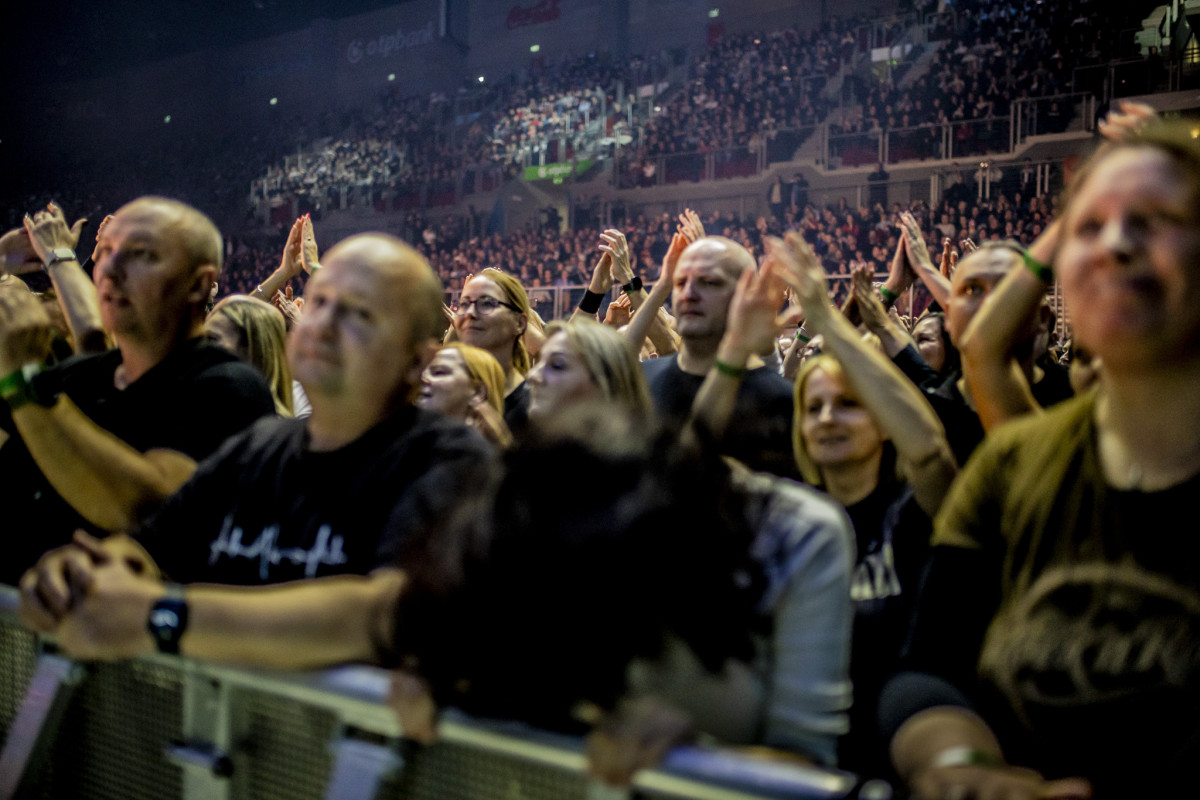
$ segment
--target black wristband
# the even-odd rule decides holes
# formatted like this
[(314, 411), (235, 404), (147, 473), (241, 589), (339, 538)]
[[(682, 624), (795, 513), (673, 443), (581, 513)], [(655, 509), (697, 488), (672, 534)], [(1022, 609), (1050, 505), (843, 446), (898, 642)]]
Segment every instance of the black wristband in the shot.
[(178, 655), (180, 640), (188, 627), (189, 609), (183, 594), (183, 587), (172, 584), (166, 587), (166, 594), (152, 605), (147, 621), (147, 630), (153, 638), (159, 653)]
[(643, 289), (643, 284), (640, 276), (634, 276), (630, 283), (626, 284), (621, 287), (622, 291), (627, 294), (635, 293)]
[(598, 312), (601, 302), (605, 295), (601, 293), (592, 292), (590, 289), (586, 289), (583, 296), (578, 305), (579, 310), (588, 314), (594, 314)]

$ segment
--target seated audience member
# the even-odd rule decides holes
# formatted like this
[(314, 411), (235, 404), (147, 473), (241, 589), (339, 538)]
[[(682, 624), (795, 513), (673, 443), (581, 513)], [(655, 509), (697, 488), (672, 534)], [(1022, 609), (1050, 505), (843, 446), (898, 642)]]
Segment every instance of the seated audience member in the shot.
[[(118, 348), (105, 354), (78, 357), (46, 369), (49, 318), (31, 294), (11, 291), (0, 306), (0, 393), (0, 425), (11, 437), (0, 449), (0, 479), (5, 485), (7, 516), (4, 533), (8, 555), (0, 566), (0, 581), (13, 583), (45, 551), (68, 541), (74, 529), (128, 530), (190, 477), (198, 460), (209, 456), (222, 442), (274, 408), (269, 390), (254, 369), (228, 352), (207, 343), (203, 328), (205, 304), (221, 265), (222, 239), (212, 222), (195, 209), (170, 199), (147, 197), (123, 206), (103, 229), (96, 253), (95, 282), (102, 324), (117, 340)], [(74, 260), (74, 238), (56, 208), (32, 224), (31, 241), (46, 264)]]
[[(1041, 415), (1027, 416), (992, 433), (963, 472), (935, 523), (934, 554), (918, 605), (907, 664), (913, 671), (896, 676), (885, 692), (895, 766), (917, 797), (1164, 797), (1190, 793), (1199, 743), (1196, 640), (1200, 619), (1200, 556), (1193, 536), (1179, 536), (1179, 521), (1188, 518), (1200, 475), (1200, 154), (1188, 128), (1152, 127), (1103, 147), (1072, 179), (1053, 263), (1073, 324), (1075, 341), (1099, 359), (1096, 388)], [(1031, 261), (1030, 270), (1049, 279), (1050, 266)]]
[[(643, 362), (652, 400), (659, 415), (669, 423), (681, 425), (691, 416), (694, 400), (716, 358), (717, 348), (726, 329), (728, 309), (741, 274), (755, 269), (754, 257), (743, 246), (722, 237), (708, 236), (688, 245), (673, 265), (668, 257), (660, 282), (668, 280), (681, 344), (677, 354)], [(792, 402), (790, 385), (776, 370), (763, 366), (757, 355), (740, 382), (734, 412), (718, 445), (722, 452), (745, 463), (748, 467), (790, 477), (797, 475), (789, 441)]]
[[(409, 400), (434, 349), (443, 323), (440, 285), (420, 255), (392, 237), (368, 234), (351, 238), (334, 248), (308, 288), (308, 306), (288, 341), (289, 362), (314, 406), (312, 415), (303, 420), (267, 418), (225, 444), (133, 537), (109, 537), (102, 545), (109, 552), (131, 552), (150, 571), (172, 581), (254, 585), (340, 574), (362, 574), (392, 565), (411, 532), (436, 527), (489, 462), (492, 450), (476, 433), (412, 406)], [(81, 561), (79, 550), (69, 547), (46, 556), (23, 581), (27, 599), (52, 617), (70, 606), (60, 575), (64, 564)]]
[[(731, 743), (758, 743), (791, 750), (820, 764), (832, 764), (850, 699), (846, 671), (849, 646), (851, 538), (843, 513), (814, 490), (769, 476), (730, 471), (720, 459), (680, 448), (648, 432), (645, 422), (606, 405), (583, 402), (532, 422), (527, 436), (505, 455), (505, 469), (478, 473), (436, 523), (411, 532), (407, 559), (364, 577), (343, 575), (262, 588), (191, 586), (175, 597), (157, 580), (84, 538), (74, 555), (87, 558), (86, 583), (73, 568), (64, 577), (78, 601), (54, 622), (42, 599), (43, 582), (31, 577), (22, 596), (24, 616), (36, 626), (53, 628), (67, 651), (77, 656), (114, 658), (168, 649), (191, 657), (293, 669), (359, 659), (403, 667), (397, 678), (404, 731), (422, 740), (434, 736), (434, 710), (448, 704), (475, 713), (579, 731), (578, 719), (599, 724), (591, 746), (594, 770), (608, 781), (623, 782), (637, 768), (655, 763), (667, 748), (702, 730)], [(186, 604), (186, 626), (155, 638), (147, 631), (147, 615), (164, 604)], [(47, 556), (45, 580), (57, 572)], [(332, 253), (323, 275), (335, 270)], [(322, 409), (314, 394), (314, 419)]]
[(441, 347), (422, 373), (420, 389), (415, 402), (418, 407), (438, 412), (450, 419), (469, 424), (495, 444), (504, 448), (511, 443), (511, 436), (503, 420), (504, 372), (490, 352), (459, 342), (451, 342)]
[(271, 388), (277, 414), (281, 416), (293, 416), (294, 388), (286, 357), (286, 333), (284, 319), (279, 311), (267, 303), (245, 295), (229, 295), (215, 305), (206, 318), (205, 329), (210, 341), (228, 350), (254, 367), (263, 377)]

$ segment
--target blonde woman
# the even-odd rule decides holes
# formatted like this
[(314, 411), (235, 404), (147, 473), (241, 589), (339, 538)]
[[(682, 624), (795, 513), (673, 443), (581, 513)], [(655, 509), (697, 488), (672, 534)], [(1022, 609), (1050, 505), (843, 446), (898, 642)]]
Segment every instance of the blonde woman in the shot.
[(284, 318), (280, 312), (270, 304), (247, 295), (230, 295), (216, 304), (205, 320), (206, 333), (213, 342), (233, 353), (252, 365), (263, 375), (271, 389), (277, 414), (286, 417), (294, 416), (295, 403), (293, 382), (285, 351), (286, 334)]
[(504, 411), (506, 421), (514, 428), (524, 424), (528, 408), (528, 388), (525, 384), (525, 377), (533, 363), (525, 342), (525, 335), (534, 317), (526, 291), (517, 279), (497, 269), (487, 268), (467, 281), (464, 285), (459, 301), (452, 306), (454, 334), (458, 341), (478, 347), (492, 353), (505, 372)]
[(452, 342), (443, 346), (422, 373), (421, 384), (415, 404), (471, 425), (498, 446), (507, 446), (512, 440), (503, 419), (505, 378), (503, 369), (492, 354), (483, 349), (459, 342)]
[(603, 400), (631, 412), (639, 419), (648, 420), (651, 416), (651, 405), (646, 381), (636, 355), (627, 339), (614, 329), (582, 316), (568, 323), (554, 322), (547, 327), (545, 340), (537, 363), (526, 378), (530, 389), (530, 416), (536, 417), (581, 400)]

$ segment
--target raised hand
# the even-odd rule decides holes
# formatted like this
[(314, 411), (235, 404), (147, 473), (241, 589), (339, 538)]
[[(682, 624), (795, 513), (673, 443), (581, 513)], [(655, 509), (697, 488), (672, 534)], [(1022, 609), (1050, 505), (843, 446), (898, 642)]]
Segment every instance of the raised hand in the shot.
[(596, 294), (606, 294), (611, 288), (613, 284), (612, 267), (612, 255), (608, 252), (604, 252), (595, 266), (589, 288), (590, 291)]
[(40, 270), (43, 262), (31, 243), (28, 230), (23, 226), (9, 231), (0, 237), (0, 276), (7, 274), (20, 274)]
[(957, 254), (951, 246), (951, 238), (945, 237), (943, 241), (940, 270), (942, 275), (948, 279), (952, 276), (953, 268), (957, 260)]
[(29, 237), (30, 244), (40, 260), (44, 263), (50, 259), (51, 252), (58, 248), (68, 248), (74, 250), (78, 243), (86, 218), (79, 218), (69, 229), (62, 209), (52, 201), (45, 209), (37, 212), (32, 216), (26, 214), (24, 218), (24, 227)]
[(289, 331), (299, 321), (303, 305), (303, 298), (293, 299), (293, 291), (290, 285), (281, 292), (277, 291), (272, 298), (272, 303), (284, 316), (286, 327)]
[(303, 256), (302, 251), (305, 217), (299, 217), (293, 224), (284, 247), (279, 271), (286, 275), (288, 279), (299, 275), (303, 267)]
[(769, 257), (778, 263), (775, 273), (793, 289), (796, 299), (811, 319), (826, 310), (832, 311), (833, 307), (829, 297), (826, 277), (820, 262), (807, 243), (798, 233), (789, 231), (782, 240), (776, 237), (767, 237), (765, 241)]
[(852, 275), (852, 286), (861, 318), (869, 330), (876, 332), (887, 324), (888, 318), (888, 313), (874, 288), (872, 269), (868, 265), (854, 268)]
[(684, 234), (676, 233), (673, 237), (667, 252), (664, 256), (659, 281), (667, 280), (667, 285), (673, 284), (675, 269), (681, 255), (690, 243)]
[(902, 212), (901, 219), (902, 238), (908, 258), (913, 266), (932, 268), (933, 263), (918, 224), (914, 216), (908, 212)]
[(677, 232), (685, 237), (688, 244), (706, 236), (705, 230), (698, 214), (688, 207), (683, 213), (678, 216), (679, 224), (677, 227)]
[(1154, 119), (1157, 115), (1153, 108), (1145, 104), (1122, 100), (1118, 102), (1118, 109), (1110, 111), (1104, 120), (1099, 121), (1098, 130), (1101, 135), (1113, 141), (1123, 141), (1131, 136), (1146, 121)]
[(629, 296), (623, 293), (622, 295), (608, 305), (603, 323), (615, 328), (619, 328), (629, 323), (632, 313), (631, 307), (632, 302)]
[(300, 251), (302, 267), (310, 275), (320, 268), (318, 247), (316, 243), (313, 225), (310, 214), (305, 214), (302, 218), (301, 246)]
[(729, 308), (727, 329), (721, 343), (722, 360), (742, 365), (753, 354), (768, 351), (783, 328), (794, 321), (798, 309), (778, 317), (784, 297), (784, 284), (776, 273), (779, 269), (778, 262), (768, 258), (761, 271), (747, 270), (740, 276)]
[(104, 217), (98, 227), (95, 239), (96, 244), (91, 257), (92, 261), (95, 262), (99, 254), (100, 242), (103, 233), (107, 227), (114, 218), (113, 214), (109, 214)]
[(616, 229), (607, 229), (600, 234), (601, 242), (598, 248), (611, 257), (610, 268), (613, 282), (622, 286), (631, 282), (635, 275), (631, 265), (629, 247), (624, 234)]

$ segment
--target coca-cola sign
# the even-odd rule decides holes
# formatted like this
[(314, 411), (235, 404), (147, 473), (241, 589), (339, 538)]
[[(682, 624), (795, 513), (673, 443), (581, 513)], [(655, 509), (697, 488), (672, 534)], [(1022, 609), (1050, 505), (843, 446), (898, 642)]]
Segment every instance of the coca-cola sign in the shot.
[(519, 5), (513, 6), (508, 13), (505, 26), (510, 30), (525, 26), (548, 22), (559, 19), (561, 12), (559, 6), (559, 0), (542, 0), (526, 8)]

